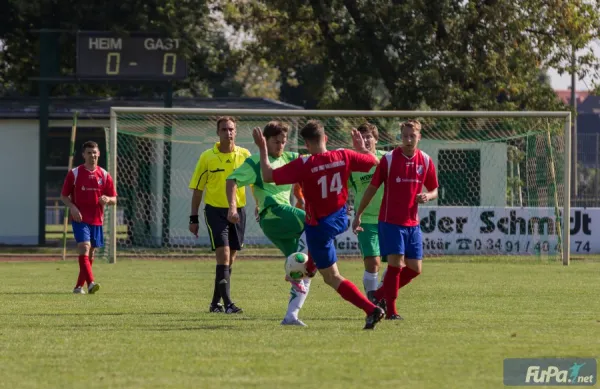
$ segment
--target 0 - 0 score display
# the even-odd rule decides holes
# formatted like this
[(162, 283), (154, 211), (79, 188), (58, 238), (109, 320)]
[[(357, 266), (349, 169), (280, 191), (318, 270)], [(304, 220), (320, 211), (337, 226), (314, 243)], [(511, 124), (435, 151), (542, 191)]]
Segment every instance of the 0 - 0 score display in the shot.
[[(109, 52), (106, 57), (106, 74), (111, 76), (115, 75), (119, 75), (121, 72), (121, 52)], [(175, 53), (164, 53), (162, 57), (162, 76), (173, 76), (176, 74), (177, 54)]]
[(184, 79), (187, 75), (187, 63), (181, 53), (181, 43), (179, 39), (150, 34), (137, 33), (124, 37), (104, 32), (79, 32), (77, 38), (77, 78), (142, 79), (156, 80), (161, 79)]

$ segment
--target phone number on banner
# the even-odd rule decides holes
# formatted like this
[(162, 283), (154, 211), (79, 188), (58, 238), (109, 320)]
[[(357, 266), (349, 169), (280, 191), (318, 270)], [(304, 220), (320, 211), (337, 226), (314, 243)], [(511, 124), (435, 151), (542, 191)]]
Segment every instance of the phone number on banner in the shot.
[[(425, 253), (453, 254), (526, 254), (549, 253), (556, 253), (561, 251), (561, 244), (556, 240), (516, 240), (496, 238), (478, 238), (474, 239), (466, 238), (461, 238), (454, 240), (424, 238), (423, 243), (423, 248)], [(591, 242), (586, 240), (571, 240), (571, 253), (588, 253), (593, 252)]]

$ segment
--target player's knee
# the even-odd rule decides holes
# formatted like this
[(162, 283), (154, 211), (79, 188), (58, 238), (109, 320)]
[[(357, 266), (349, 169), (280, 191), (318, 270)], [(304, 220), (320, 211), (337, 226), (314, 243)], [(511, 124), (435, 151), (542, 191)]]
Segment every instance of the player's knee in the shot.
[(406, 267), (410, 268), (412, 270), (419, 275), (422, 273), (422, 267), (421, 265), (422, 261), (420, 260), (412, 260), (410, 259), (405, 261), (406, 263)]
[(80, 255), (85, 255), (89, 256), (91, 251), (92, 251), (91, 244), (90, 242), (80, 242), (82, 243), (78, 243), (78, 251)]
[(216, 255), (216, 260), (218, 265), (224, 265), (228, 266), (230, 263), (230, 252), (229, 247), (225, 246), (220, 246), (222, 247), (217, 247), (215, 251)]
[(396, 267), (401, 267), (401, 266), (404, 261), (404, 255), (402, 254), (391, 254), (387, 256), (388, 264), (389, 266)]

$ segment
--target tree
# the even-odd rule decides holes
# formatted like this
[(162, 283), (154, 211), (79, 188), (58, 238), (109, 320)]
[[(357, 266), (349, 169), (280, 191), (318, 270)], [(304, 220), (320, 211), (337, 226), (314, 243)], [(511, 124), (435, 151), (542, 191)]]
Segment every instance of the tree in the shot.
[[(598, 5), (583, 1), (543, 0), (442, 0), (434, 1), (412, 0), (263, 0), (230, 2), (222, 0), (218, 4), (226, 22), (237, 31), (243, 31), (253, 38), (245, 42), (243, 49), (257, 61), (263, 60), (281, 71), (281, 95), (286, 99), (298, 98), (294, 91), (318, 107), (415, 109), (423, 105), (436, 109), (476, 110), (553, 109), (561, 106), (549, 85), (540, 81), (540, 69), (551, 67), (570, 72), (572, 47), (583, 50), (598, 33), (600, 16)], [(585, 74), (596, 65), (594, 57), (588, 52), (579, 57), (578, 73)], [(290, 79), (298, 82), (296, 86), (289, 84)]]
[(235, 79), (243, 88), (243, 95), (249, 97), (255, 97), (268, 98), (276, 100), (279, 99), (279, 82), (280, 72), (278, 69), (271, 67), (263, 60), (256, 63), (250, 59), (242, 64), (238, 69)]
[[(241, 88), (234, 79), (237, 67), (228, 62), (231, 58), (229, 44), (222, 30), (210, 12), (208, 1), (204, 0), (177, 1), (173, 0), (80, 0), (40, 0), (36, 1), (20, 0), (8, 0), (0, 3), (0, 42), (4, 43), (0, 54), (0, 79), (5, 89), (11, 87), (20, 93), (36, 95), (36, 85), (28, 79), (39, 75), (38, 53), (40, 42), (40, 34), (34, 31), (44, 28), (66, 31), (60, 35), (60, 68), (62, 74), (73, 74), (75, 65), (75, 30), (108, 30), (117, 32), (132, 31), (154, 31), (180, 38), (184, 45), (183, 52), (189, 59), (189, 79), (177, 84), (176, 88), (181, 95), (224, 96), (241, 93)], [(69, 95), (80, 93), (99, 95), (110, 95), (116, 93), (153, 95), (162, 91), (154, 87), (118, 86), (112, 84), (96, 85), (64, 85), (54, 88), (54, 94)]]

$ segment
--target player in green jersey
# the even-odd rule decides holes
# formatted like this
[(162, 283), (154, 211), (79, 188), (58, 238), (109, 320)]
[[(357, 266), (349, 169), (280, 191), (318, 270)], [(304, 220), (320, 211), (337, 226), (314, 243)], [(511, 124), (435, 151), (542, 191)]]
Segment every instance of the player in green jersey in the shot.
[[(364, 260), (364, 267), (363, 284), (367, 297), (374, 302), (374, 294), (378, 287), (378, 274), (381, 263), (378, 234), (378, 222), (379, 212), (383, 196), (383, 185), (376, 193), (373, 199), (365, 210), (362, 216), (362, 225), (363, 230), (358, 232), (358, 237), (359, 247)], [(354, 204), (353, 208), (356, 209), (360, 203), (366, 189), (370, 184), (375, 168), (374, 166), (368, 173), (356, 172), (352, 172), (350, 176), (348, 185), (354, 197)], [(357, 129), (364, 140), (366, 148), (376, 155), (379, 160), (386, 152), (375, 149), (379, 137), (378, 130), (376, 126), (368, 122), (360, 125)]]
[[(239, 218), (237, 211), (235, 192), (238, 187), (253, 185), (253, 193), (257, 202), (259, 225), (269, 240), (279, 248), (285, 257), (295, 252), (307, 252), (305, 241), (301, 239), (304, 229), (305, 211), (290, 205), (290, 196), (292, 189), (292, 185), (278, 185), (263, 182), (260, 167), (260, 155), (255, 155), (246, 159), (244, 163), (228, 177), (226, 188), (229, 205), (228, 220), (233, 223), (237, 223)], [(277, 121), (271, 121), (264, 127), (263, 134), (267, 141), (270, 165), (274, 168), (282, 166), (299, 157), (298, 153), (284, 151), (289, 129), (288, 125)], [(305, 326), (303, 322), (298, 319), (298, 313), (304, 303), (310, 287), (310, 278), (295, 282), (287, 277), (292, 284), (287, 312), (281, 324)], [(316, 274), (316, 267), (311, 259), (306, 267), (312, 274)]]

